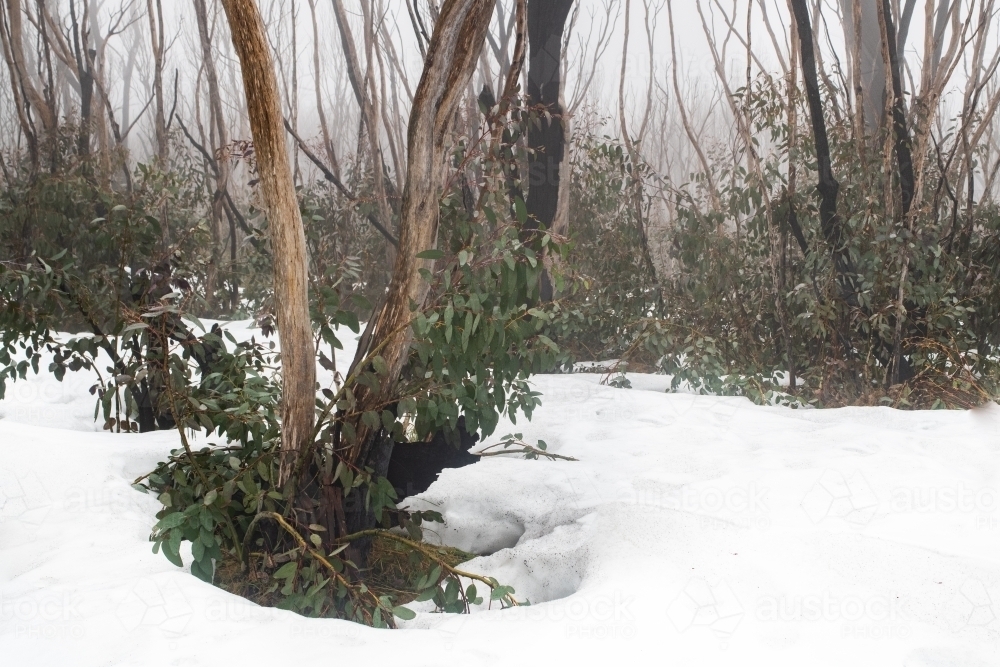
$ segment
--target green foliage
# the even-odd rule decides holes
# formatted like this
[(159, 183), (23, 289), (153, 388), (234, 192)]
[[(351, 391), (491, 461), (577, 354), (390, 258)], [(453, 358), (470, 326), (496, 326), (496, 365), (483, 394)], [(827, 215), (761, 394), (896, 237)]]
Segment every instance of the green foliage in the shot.
[[(48, 370), (61, 379), (67, 370), (91, 369), (96, 375), (94, 416), (119, 433), (176, 427), (183, 446), (135, 484), (162, 503), (151, 537), (154, 549), (181, 566), (181, 543), (192, 544), (192, 573), (211, 582), (227, 563), (238, 563), (246, 576), (262, 581), (261, 600), (311, 615), (334, 615), (384, 627), (409, 614), (389, 596), (369, 591), (351, 557), (354, 542), (367, 537), (330, 534), (329, 527), (296, 518), (303, 491), (277, 485), (277, 457), (280, 445), (278, 359), (273, 342), (239, 341), (218, 325), (206, 330), (197, 316), (225, 311), (258, 316), (265, 336), (273, 330), (273, 294), (266, 218), (251, 207), (235, 262), (222, 266), (210, 217), (211, 179), (180, 150), (168, 169), (139, 165), (128, 188), (107, 182), (87, 164), (72, 164), (7, 185), (0, 239), (14, 260), (0, 264), (0, 321), (2, 328), (0, 384), (40, 371), (44, 353), (52, 359)], [(366, 425), (398, 439), (456, 428), (460, 415), (471, 428), (491, 432), (502, 415), (529, 414), (540, 400), (526, 382), (531, 370), (552, 364), (557, 347), (542, 333), (547, 313), (525, 305), (535, 298), (542, 265), (538, 254), (519, 239), (516, 229), (524, 220), (503, 193), (483, 193), (479, 210), (465, 208), (465, 191), (456, 186), (442, 201), (442, 248), (435, 271), (426, 275), (431, 293), (427, 306), (413, 316), (413, 354), (390, 406), (360, 416)], [(395, 489), (368, 464), (356, 465), (334, 453), (333, 438), (351, 430), (353, 387), (383, 383), (388, 368), (375, 352), (349, 378), (333, 363), (344, 327), (357, 333), (388, 278), (384, 240), (372, 237), (363, 209), (320, 186), (310, 186), (301, 198), (310, 256), (310, 301), (321, 365), (335, 373), (335, 386), (318, 397), (317, 459), (347, 503), (359, 504), (384, 530), (392, 524), (404, 528), (423, 573), (414, 590), (444, 611), (462, 611), (482, 601), (468, 577), (421, 546), (423, 526), (441, 515), (398, 509)], [(513, 590), (487, 578), (478, 579), (503, 606), (514, 604)], [(486, 165), (479, 145), (455, 154), (470, 172)], [(192, 448), (187, 437), (192, 431), (224, 442)], [(542, 247), (559, 252), (546, 238)]]
[(575, 138), (571, 164), (570, 223), (571, 246), (567, 247), (567, 269), (572, 272), (572, 287), (562, 292), (559, 310), (552, 322), (551, 335), (569, 354), (562, 362), (567, 363), (571, 357), (595, 360), (621, 357), (627, 354), (635, 341), (642, 320), (654, 314), (661, 305), (661, 295), (644, 259), (642, 228), (650, 203), (648, 195), (644, 197), (641, 211), (637, 209), (630, 192), (635, 178), (643, 180), (652, 176), (646, 164), (633, 164), (624, 148), (610, 138), (584, 134)]
[[(237, 559), (245, 576), (265, 581), (254, 594), (303, 614), (339, 616), (374, 625), (391, 625), (393, 614), (405, 618), (409, 611), (395, 603), (395, 595), (374, 592), (363, 583), (363, 573), (351, 559), (367, 538), (403, 539), (386, 530), (396, 524), (408, 534), (407, 547), (422, 566), (420, 577), (411, 582), (417, 600), (433, 600), (440, 611), (459, 612), (482, 602), (470, 577), (491, 589), (491, 600), (505, 606), (515, 604), (512, 588), (453, 569), (420, 544), (424, 523), (442, 520), (435, 512), (411, 512), (397, 507), (395, 489), (376, 472), (377, 463), (362, 456), (360, 462), (343, 454), (355, 439), (354, 420), (359, 420), (380, 439), (424, 438), (438, 431), (453, 432), (462, 417), (467, 429), (489, 434), (502, 417), (528, 416), (540, 400), (528, 383), (529, 374), (556, 364), (560, 350), (545, 333), (555, 307), (537, 305), (538, 286), (544, 266), (539, 252), (519, 236), (524, 206), (511, 201), (503, 174), (490, 160), (500, 161), (498, 154), (479, 146), (458, 148), (454, 161), (470, 172), (481, 169), (487, 173), (477, 206), (470, 208), (467, 186), (457, 180), (441, 201), (441, 247), (420, 254), (436, 263), (422, 274), (430, 294), (424, 307), (413, 309), (411, 355), (387, 405), (359, 414), (355, 392), (362, 386), (376, 391), (387, 380), (389, 369), (377, 348), (317, 399), (317, 443), (305, 460), (305, 476), (281, 487), (276, 484), (278, 446), (276, 428), (262, 431), (263, 437), (241, 442), (226, 433), (229, 445), (192, 452), (186, 444), (141, 484), (166, 503), (152, 537), (155, 545), (173, 560), (182, 541), (198, 545), (192, 570), (207, 578), (220, 560)], [(348, 261), (314, 277), (311, 308), (318, 341), (329, 346), (329, 357), (321, 345), (319, 361), (327, 369), (347, 373), (333, 363), (339, 326), (359, 331), (358, 309), (367, 307), (353, 286), (363, 279), (359, 263)], [(179, 424), (194, 418), (206, 426), (231, 419), (236, 414), (191, 393), (197, 385), (189, 379), (176, 385), (184, 415), (176, 415)], [(343, 527), (304, 507), (340, 507), (346, 514), (370, 513), (378, 527), (346, 535)], [(542, 251), (559, 256), (562, 248), (546, 234), (540, 241)], [(315, 488), (332, 489), (339, 501), (314, 500)], [(250, 404), (246, 412), (273, 415), (272, 403)], [(305, 197), (305, 212), (316, 211)]]
[[(536, 299), (542, 264), (533, 250), (520, 242), (516, 227), (511, 224), (489, 230), (476, 221), (464, 221), (453, 242), (451, 258), (439, 262), (436, 298), (427, 310), (415, 314), (413, 324), (415, 357), (411, 362), (400, 408), (405, 413), (416, 413), (416, 435), (421, 438), (445, 426), (456, 428), (459, 415), (465, 415), (467, 428), (489, 434), (494, 430), (503, 413), (515, 420), (520, 411), (528, 417), (540, 400), (527, 381), (529, 374), (553, 365), (558, 349), (544, 333), (549, 316), (545, 310), (528, 305)], [(488, 242), (476, 246), (474, 241), (489, 234)]]
[[(704, 174), (695, 174), (690, 183), (664, 186), (644, 167), (630, 168), (627, 156), (608, 139), (577, 138), (571, 217), (574, 223), (573, 264), (589, 284), (566, 306), (558, 341), (566, 340), (578, 356), (627, 358), (634, 367), (655, 368), (673, 376), (673, 387), (716, 394), (744, 395), (758, 402), (810, 402), (820, 405), (887, 403), (898, 406), (971, 406), (998, 395), (1000, 322), (1000, 208), (991, 200), (970, 203), (948, 195), (953, 187), (933, 144), (927, 148), (924, 199), (907, 220), (901, 216), (894, 161), (882, 154), (885, 136), (856, 139), (849, 118), (827, 110), (835, 173), (841, 184), (839, 206), (854, 274), (838, 277), (819, 220), (814, 148), (805, 107), (799, 102), (796, 145), (791, 147), (787, 97), (774, 81), (763, 76), (736, 99), (750, 120), (761, 172), (745, 156), (752, 147), (736, 146), (733, 155), (716, 152), (712, 176), (721, 206), (716, 208)], [(634, 231), (647, 212), (627, 202), (625, 174), (639, 174), (646, 202), (663, 190), (670, 196), (669, 269), (655, 277), (641, 270), (642, 238)], [(897, 320), (900, 327), (904, 385), (889, 387)], [(838, 280), (858, 284), (857, 306), (848, 305), (839, 293)], [(794, 367), (799, 386), (787, 388), (789, 367)], [(790, 167), (797, 171), (797, 189), (789, 192)], [(796, 222), (801, 229), (805, 251), (796, 240)], [(905, 310), (899, 318), (899, 294), (903, 293)]]

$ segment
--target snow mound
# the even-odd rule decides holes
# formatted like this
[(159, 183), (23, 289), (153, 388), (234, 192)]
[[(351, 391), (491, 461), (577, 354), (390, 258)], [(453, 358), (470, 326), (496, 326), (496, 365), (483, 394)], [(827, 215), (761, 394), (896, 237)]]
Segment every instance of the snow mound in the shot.
[(501, 424), (496, 437), (515, 431), (579, 462), (494, 457), (444, 474), (427, 492), (408, 500), (410, 506), (436, 508), (447, 520), (429, 537), (482, 555), (464, 566), (514, 586), (528, 606), (506, 611), (480, 609), (468, 617), (420, 613), (403, 631), (378, 631), (336, 620), (310, 619), (252, 604), (202, 582), (151, 552), (148, 535), (158, 503), (129, 486), (177, 444), (175, 434), (121, 435), (94, 432), (89, 380), (33, 378), (0, 404), (0, 654), (9, 665), (203, 665), (323, 661), (434, 665), (470, 661), (478, 665), (599, 664), (825, 666), (980, 667), (1000, 665), (1000, 406), (969, 412), (903, 412), (880, 408), (808, 410), (755, 406), (743, 399), (665, 393), (663, 376), (629, 375), (634, 389), (602, 387), (599, 373), (536, 377), (544, 402), (531, 423)]

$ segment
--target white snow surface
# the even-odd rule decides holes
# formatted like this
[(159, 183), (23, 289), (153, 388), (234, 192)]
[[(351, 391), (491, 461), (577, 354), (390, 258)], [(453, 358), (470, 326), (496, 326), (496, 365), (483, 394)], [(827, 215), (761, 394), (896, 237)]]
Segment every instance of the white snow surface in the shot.
[[(62, 384), (45, 375), (12, 384), (0, 409), (0, 665), (22, 666), (295, 664), (492, 665), (616, 664), (674, 666), (997, 667), (1000, 663), (1000, 406), (968, 412), (905, 412), (882, 408), (810, 410), (755, 406), (744, 399), (666, 393), (668, 377), (630, 374), (632, 390), (600, 386), (600, 374), (536, 376), (544, 401), (531, 422), (502, 423), (487, 444), (512, 431), (547, 442), (550, 451), (580, 459), (575, 462), (496, 457), (442, 474), (436, 484), (409, 504), (441, 510), (447, 522), (430, 538), (484, 555), (463, 566), (509, 584), (532, 605), (510, 610), (479, 609), (467, 616), (420, 613), (400, 631), (374, 630), (344, 621), (310, 618), (257, 605), (202, 582), (152, 552), (148, 537), (159, 503), (129, 486), (178, 445), (175, 433), (119, 435), (101, 432), (93, 420), (92, 376), (70, 373)], [(233, 323), (238, 336), (252, 333), (248, 323)], [(345, 368), (353, 351), (346, 350), (336, 361)]]

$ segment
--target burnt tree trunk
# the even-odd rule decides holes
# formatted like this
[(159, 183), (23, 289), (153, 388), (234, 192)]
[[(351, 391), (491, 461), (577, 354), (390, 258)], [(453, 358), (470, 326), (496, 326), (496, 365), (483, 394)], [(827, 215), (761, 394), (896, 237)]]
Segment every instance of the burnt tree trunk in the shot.
[[(912, 219), (910, 215), (916, 193), (916, 183), (910, 138), (904, 106), (897, 38), (892, 16), (892, 11), (888, 0), (879, 0), (878, 15), (883, 50), (886, 60), (892, 95), (890, 112), (893, 129), (901, 199), (901, 213), (906, 231), (912, 231)], [(905, 244), (900, 254), (901, 266), (892, 343), (890, 384), (896, 384), (913, 378), (914, 371), (908, 359), (903, 353), (903, 324), (908, 309), (916, 306), (906, 301), (905, 287), (910, 268)]]
[[(80, 99), (80, 124), (77, 140), (77, 151), (80, 158), (85, 161), (90, 157), (91, 129), (93, 110), (94, 78), (93, 73), (93, 52), (90, 48), (88, 32), (85, 27), (81, 29), (81, 25), (76, 13), (76, 2), (71, 2), (69, 6), (72, 35), (72, 45), (76, 71), (79, 83)], [(90, 172), (89, 165), (85, 165), (85, 169)]]
[[(527, 26), (529, 46), (527, 98), (529, 106), (543, 109), (549, 117), (543, 118), (540, 124), (531, 126), (528, 133), (528, 144), (531, 151), (528, 160), (528, 198), (526, 204), (528, 219), (523, 228), (522, 239), (540, 250), (541, 235), (537, 232), (540, 228), (551, 229), (556, 219), (559, 206), (561, 170), (566, 148), (566, 137), (561, 98), (561, 72), (563, 31), (574, 0), (529, 0), (527, 8)], [(546, 271), (540, 287), (542, 301), (551, 300), (554, 291)]]
[[(378, 349), (389, 370), (377, 391), (359, 384), (354, 390), (358, 413), (389, 403), (403, 367), (407, 360), (412, 333), (410, 328), (411, 302), (422, 307), (429, 287), (419, 273), (420, 268), (432, 269), (433, 260), (417, 258), (418, 254), (436, 245), (439, 205), (446, 162), (447, 141), (455, 115), (479, 57), (496, 0), (448, 0), (442, 8), (430, 43), (422, 77), (414, 97), (408, 131), (407, 177), (403, 195), (399, 247), (385, 303), (370, 325), (366, 349), (359, 351), (357, 363), (367, 363), (367, 352)], [(349, 457), (353, 461), (364, 460), (362, 454), (373, 432), (359, 421)]]
[(880, 0), (878, 15), (883, 43), (883, 50), (887, 55), (889, 75), (892, 93), (892, 102), (890, 109), (895, 141), (895, 152), (897, 160), (901, 194), (902, 214), (905, 218), (909, 213), (915, 196), (915, 181), (913, 159), (910, 146), (911, 142), (908, 129), (903, 97), (899, 57), (897, 50), (897, 40), (889, 0)]
[(790, 0), (798, 30), (802, 72), (806, 95), (809, 108), (817, 156), (818, 178), (817, 188), (820, 194), (820, 218), (822, 235), (831, 247), (840, 295), (849, 306), (858, 308), (859, 302), (855, 271), (848, 248), (842, 220), (838, 213), (839, 183), (833, 174), (830, 148), (819, 87), (812, 28), (806, 0)]

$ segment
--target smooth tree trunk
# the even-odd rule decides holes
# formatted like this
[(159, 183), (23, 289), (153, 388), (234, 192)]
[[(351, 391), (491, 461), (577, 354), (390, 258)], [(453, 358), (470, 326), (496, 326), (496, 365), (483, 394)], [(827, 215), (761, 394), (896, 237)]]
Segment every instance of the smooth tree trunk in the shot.
[[(349, 81), (360, 110), (362, 122), (367, 136), (372, 182), (380, 224), (388, 230), (392, 229), (392, 212), (386, 187), (385, 170), (380, 141), (379, 108), (380, 102), (371, 78), (372, 74), (372, 62), (370, 49), (366, 48), (367, 68), (363, 72), (343, 0), (332, 0)], [(365, 24), (366, 46), (372, 46), (369, 30), (371, 21), (370, 10), (364, 2), (361, 8), (366, 9)]]
[(169, 147), (166, 124), (165, 100), (163, 90), (163, 74), (165, 47), (164, 27), (162, 16), (162, 5), (160, 0), (147, 0), (147, 17), (149, 25), (153, 59), (154, 128), (157, 155), (161, 169), (165, 168), (169, 157)]
[(316, 13), (315, 0), (309, 0), (313, 33), (313, 58), (314, 84), (317, 112), (326, 156), (333, 174), (339, 179), (341, 176), (339, 163), (330, 133), (324, 106), (322, 91), (322, 75), (320, 55), (320, 37)]
[(42, 135), (47, 136), (55, 131), (56, 121), (54, 112), (48, 105), (32, 79), (25, 55), (23, 43), (22, 20), (23, 9), (20, 0), (4, 0), (0, 7), (0, 41), (8, 67), (10, 85), (20, 127), (26, 142), (31, 162), (32, 176), (37, 172), (39, 164), (39, 132), (32, 120), (30, 109), (39, 117), (42, 123)]
[(297, 464), (299, 454), (312, 442), (315, 417), (315, 354), (308, 300), (307, 249), (285, 138), (278, 86), (264, 26), (255, 0), (221, 0), (229, 23), (233, 43), (241, 64), (247, 107), (256, 156), (262, 194), (267, 212), (274, 266), (275, 306), (280, 344), (283, 391), (281, 416), (282, 420), (281, 455), (279, 486), (284, 484)]
[(32, 112), (40, 118), (44, 134), (48, 135), (56, 130), (58, 121), (54, 110), (37, 86), (31, 74), (31, 68), (25, 53), (23, 42), (23, 15), (24, 11), (21, 0), (6, 0), (6, 26), (4, 32), (5, 47), (9, 50), (9, 59), (12, 66), (11, 70), (16, 73), (16, 84), (24, 95), (24, 101), (31, 106)]
[(883, 59), (878, 21), (878, 4), (882, 0), (841, 0), (841, 14), (844, 18), (844, 31), (851, 60), (852, 77), (856, 91), (861, 93), (855, 97), (862, 103), (858, 110), (861, 114), (865, 132), (870, 136), (879, 130), (884, 116), (883, 112), (886, 92), (885, 64)]
[(705, 177), (713, 211), (721, 211), (721, 201), (710, 164), (702, 147), (701, 142), (690, 121), (679, 83), (678, 69), (679, 63), (673, 16), (673, 0), (667, 0), (666, 5), (671, 45), (671, 79), (677, 107), (684, 131), (690, 143), (694, 149)]
[[(636, 142), (641, 142), (648, 116), (648, 104), (644, 120), (635, 141), (631, 137), (627, 125), (625, 105), (625, 94), (630, 30), (631, 0), (625, 0), (624, 38), (618, 94), (618, 104), (620, 131), (632, 166), (632, 184), (630, 196), (633, 200), (633, 206), (639, 231), (644, 261), (650, 278), (656, 283), (656, 270), (650, 249), (646, 222), (643, 217), (643, 186), (639, 169), (641, 159)], [(565, 192), (561, 190), (559, 195), (565, 198)], [(646, 22), (648, 27), (648, 4)], [(647, 92), (647, 99), (652, 93)]]
[(121, 142), (121, 147), (127, 157), (129, 149), (129, 137), (131, 126), (131, 105), (132, 81), (138, 56), (139, 36), (139, 27), (132, 27), (132, 42), (128, 45), (127, 54), (121, 80), (122, 89), (121, 106), (121, 126), (123, 134)]
[[(213, 56), (205, 0), (193, 0), (209, 97), (210, 136), (214, 138), (212, 149), (217, 150), (228, 145), (229, 139), (222, 108), (220, 91), (217, 73)], [(218, 274), (224, 251), (222, 242), (225, 213), (224, 207), (229, 178), (229, 159), (216, 159), (217, 168), (216, 189), (213, 197), (212, 210), (212, 250), (206, 288), (206, 297), (211, 308), (216, 305), (215, 294), (218, 288)], [(229, 228), (231, 246), (235, 247), (235, 225), (230, 223)], [(230, 306), (235, 310), (238, 295), (234, 293)], [(235, 267), (231, 266), (229, 271), (233, 271)]]

